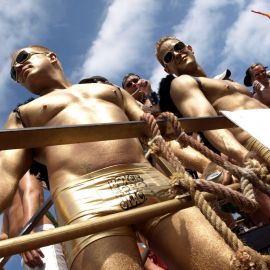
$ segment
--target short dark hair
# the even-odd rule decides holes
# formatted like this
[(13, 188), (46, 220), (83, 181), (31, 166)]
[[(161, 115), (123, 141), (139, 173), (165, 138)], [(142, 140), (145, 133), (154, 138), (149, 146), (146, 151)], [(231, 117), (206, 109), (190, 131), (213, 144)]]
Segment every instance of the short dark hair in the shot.
[(252, 86), (251, 77), (251, 70), (255, 68), (255, 67), (261, 65), (259, 66), (263, 66), (266, 70), (267, 66), (265, 66), (261, 63), (257, 62), (259, 63), (255, 63), (249, 66), (250, 67), (246, 70), (245, 74), (244, 81), (243, 81), (245, 86)]
[(94, 83), (95, 83), (99, 82), (106, 83), (110, 81), (106, 78), (102, 76), (96, 75), (97, 76), (92, 76), (88, 78), (83, 79), (79, 81), (79, 84)]
[(122, 88), (124, 88), (126, 81), (130, 76), (137, 76), (140, 80), (140, 76), (137, 74), (133, 73), (129, 73), (125, 75), (122, 80)]

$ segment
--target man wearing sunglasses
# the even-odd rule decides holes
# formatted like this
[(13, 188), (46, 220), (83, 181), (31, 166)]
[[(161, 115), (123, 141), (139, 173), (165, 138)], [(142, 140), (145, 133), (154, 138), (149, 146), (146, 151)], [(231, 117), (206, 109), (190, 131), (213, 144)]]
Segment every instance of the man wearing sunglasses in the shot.
[[(135, 138), (126, 139), (44, 147), (36, 149), (27, 149), (5, 150), (0, 157), (0, 210), (4, 209), (12, 198), (19, 180), (29, 168), (33, 158), (47, 166), (51, 192), (60, 225), (76, 223), (80, 221), (130, 209), (136, 207), (151, 204), (171, 198), (170, 186), (167, 178), (151, 167), (145, 158), (139, 140)], [(232, 253), (222, 240), (216, 233), (196, 207), (192, 207), (178, 212), (149, 220), (144, 224), (116, 228), (63, 243), (67, 262), (70, 269), (107, 269), (114, 270), (143, 269), (136, 243), (134, 228), (138, 229), (149, 241), (150, 247), (160, 255), (170, 269), (198, 269), (200, 265), (209, 270), (219, 269), (220, 264), (224, 269), (230, 269), (229, 264)], [(71, 85), (65, 76), (60, 62), (55, 53), (42, 46), (31, 46), (19, 50), (12, 56), (11, 71), (11, 77), (33, 93), (40, 97), (20, 107), (16, 112), (11, 113), (5, 127), (12, 128), (71, 125), (119, 122), (131, 120), (139, 120), (143, 113), (133, 98), (124, 90), (120, 91), (117, 87), (106, 84), (85, 84)], [(208, 252), (199, 252), (208, 246)], [(214, 236), (209, 240), (209, 234)]]
[[(164, 37), (157, 42), (156, 49), (156, 54), (157, 58), (167, 73), (178, 76), (171, 82), (170, 95), (175, 105), (181, 114), (185, 116), (195, 117), (204, 116), (216, 116), (218, 111), (222, 110), (235, 111), (233, 110), (267, 108), (267, 107), (258, 101), (253, 99), (247, 95), (241, 94), (236, 87), (246, 88), (237, 83), (227, 80), (219, 80), (208, 78), (204, 70), (197, 62), (191, 46), (184, 43), (174, 37)], [(233, 135), (227, 130), (223, 130), (205, 131), (204, 133), (210, 142), (222, 152), (227, 155), (242, 163), (248, 151), (236, 141), (238, 140), (243, 146), (248, 144), (250, 137), (246, 132), (236, 128), (231, 131)], [(269, 157), (269, 166), (270, 164), (270, 155)]]
[[(197, 62), (192, 47), (184, 43), (175, 37), (162, 37), (156, 44), (156, 57), (167, 73), (178, 76), (172, 80), (170, 89), (168, 93), (177, 109), (183, 116), (188, 117), (216, 116), (218, 111), (223, 110), (231, 111), (247, 109), (262, 109), (267, 107), (263, 104), (249, 96), (240, 92), (247, 92), (246, 88), (238, 83), (227, 80), (219, 80), (208, 78), (204, 70)], [(224, 129), (204, 131), (203, 133), (210, 143), (222, 153), (242, 164), (248, 154), (248, 150), (253, 151), (270, 167), (270, 151), (252, 137), (246, 132), (237, 127), (229, 131)], [(260, 210), (262, 213), (257, 212), (253, 219), (257, 222), (269, 223), (270, 214), (269, 199), (267, 195), (258, 192), (258, 200), (263, 206)], [(258, 149), (264, 149), (264, 151), (258, 151)]]
[(244, 80), (244, 84), (249, 87), (250, 86), (254, 87), (253, 88), (253, 97), (257, 99), (261, 102), (269, 107), (270, 105), (270, 81), (266, 68), (263, 64), (259, 63), (255, 63), (250, 66), (246, 71), (245, 77)]
[(122, 87), (130, 94), (135, 98), (142, 109), (147, 112), (151, 112), (155, 113), (159, 112), (159, 99), (156, 92), (152, 91), (151, 85), (149, 81), (142, 78), (138, 75), (134, 73), (129, 73), (123, 77), (122, 82)]

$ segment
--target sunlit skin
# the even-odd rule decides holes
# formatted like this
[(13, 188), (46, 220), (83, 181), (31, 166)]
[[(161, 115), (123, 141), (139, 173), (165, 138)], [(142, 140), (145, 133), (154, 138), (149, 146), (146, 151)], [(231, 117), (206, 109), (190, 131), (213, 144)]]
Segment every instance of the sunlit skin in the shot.
[(135, 75), (132, 75), (128, 77), (124, 85), (124, 89), (130, 94), (138, 101), (142, 103), (144, 105), (149, 106), (152, 104), (151, 103), (148, 98), (148, 97), (151, 93), (152, 89), (151, 88), (151, 84), (147, 80), (140, 78), (139, 77)]
[[(21, 114), (27, 127), (70, 125), (119, 122), (130, 120), (139, 120), (143, 112), (132, 97), (124, 90), (120, 93), (119, 89), (113, 86), (104, 84), (91, 84), (71, 85), (64, 76), (59, 61), (54, 53), (49, 52), (48, 54), (36, 54), (29, 58), (18, 70), (18, 81), (30, 90), (42, 96), (21, 107)], [(0, 183), (0, 205), (1, 211), (5, 208), (15, 192), (19, 180), (29, 167), (33, 157), (42, 163), (47, 165), (52, 194), (57, 187), (85, 174), (111, 165), (147, 162), (138, 139), (122, 139), (120, 140), (106, 141), (45, 147), (33, 150), (27, 149), (10, 150), (4, 151), (0, 161), (1, 176)], [(150, 232), (144, 232), (149, 241), (151, 247), (163, 259), (170, 269), (198, 269), (217, 270), (221, 264), (224, 270), (230, 269), (229, 263), (232, 252), (209, 224), (196, 207), (192, 207), (178, 212), (165, 218)], [(112, 270), (143, 269), (135, 239), (130, 236), (110, 236), (93, 242), (83, 249), (75, 259), (71, 269), (108, 269)], [(6, 124), (6, 128), (21, 128), (22, 124), (12, 112)], [(29, 66), (27, 73), (23, 72), (24, 66)], [(35, 48), (25, 48), (30, 51)], [(206, 245), (208, 250), (204, 252)]]
[[(3, 220), (2, 233), (5, 233), (10, 238), (18, 236), (22, 229), (25, 224), (26, 224), (39, 208), (43, 202), (43, 192), (40, 181), (39, 181), (33, 176), (28, 173), (27, 172), (19, 182), (19, 187), (13, 198), (11, 205), (6, 209), (3, 216)], [(21, 254), (24, 261), (29, 267), (42, 267), (43, 263), (41, 259), (44, 255), (40, 249), (28, 251)], [(51, 224), (51, 221), (44, 215), (36, 226), (44, 224)]]
[[(172, 82), (170, 94), (178, 110), (185, 116), (195, 117), (204, 116), (215, 116), (219, 110), (226, 110), (230, 111), (247, 109), (264, 108), (267, 107), (258, 101), (246, 95), (240, 94), (235, 87), (247, 88), (235, 82), (211, 79), (207, 78), (206, 74), (200, 65), (196, 61), (192, 47), (188, 45), (182, 52), (173, 51), (173, 58), (171, 62), (165, 65), (164, 70), (169, 73), (179, 76)], [(222, 152), (240, 162), (242, 162), (248, 151), (236, 141), (244, 144), (250, 135), (239, 129), (230, 130), (234, 136), (227, 130), (222, 130), (208, 131), (204, 132), (209, 141)], [(162, 59), (168, 50), (172, 50), (173, 46), (180, 40), (174, 39), (169, 39), (162, 44), (159, 51), (160, 56)], [(203, 92), (199, 88), (197, 83), (191, 76), (199, 77), (202, 84)]]
[(255, 92), (253, 96), (255, 98), (269, 107), (270, 105), (270, 84), (269, 79), (267, 75), (265, 67), (261, 65), (257, 65), (252, 69), (250, 69), (251, 81), (252, 83), (256, 80), (260, 82), (264, 87), (264, 89), (262, 90), (260, 89), (260, 85), (256, 84), (258, 85), (253, 86), (253, 88)]
[[(193, 148), (189, 147), (182, 149), (176, 141), (170, 141), (170, 145), (174, 151), (175, 155), (180, 159), (185, 167), (189, 169), (195, 170), (201, 173), (203, 173), (204, 170), (210, 162), (207, 158), (195, 150)], [(124, 89), (128, 91), (137, 101), (140, 101), (142, 94), (147, 95), (151, 94), (151, 86), (150, 82), (135, 75), (130, 75), (126, 80), (124, 84)], [(147, 98), (143, 105), (147, 106), (151, 106), (151, 102)]]
[[(163, 59), (168, 50), (173, 52), (173, 57), (170, 63), (163, 63), (164, 70), (169, 73), (174, 74), (178, 77), (173, 80), (171, 85), (170, 94), (174, 103), (183, 116), (190, 117), (215, 116), (221, 110), (231, 111), (249, 109), (263, 109), (268, 107), (255, 99), (246, 95), (240, 93), (239, 88), (246, 88), (238, 83), (225, 80), (217, 80), (208, 78), (201, 66), (197, 63), (191, 46), (187, 45), (183, 51), (179, 52), (172, 49), (179, 40), (175, 38), (170, 38), (161, 44), (158, 54), (159, 58)], [(247, 149), (243, 147), (250, 136), (247, 132), (237, 128), (229, 130), (221, 130), (205, 131), (204, 133), (210, 143), (226, 155), (236, 160), (241, 164), (248, 153)], [(266, 195), (262, 194), (257, 199), (261, 202), (263, 214), (263, 219), (269, 220), (269, 212), (270, 206), (269, 199)], [(202, 89), (199, 88), (198, 83), (194, 80), (193, 76), (197, 77), (201, 80)]]

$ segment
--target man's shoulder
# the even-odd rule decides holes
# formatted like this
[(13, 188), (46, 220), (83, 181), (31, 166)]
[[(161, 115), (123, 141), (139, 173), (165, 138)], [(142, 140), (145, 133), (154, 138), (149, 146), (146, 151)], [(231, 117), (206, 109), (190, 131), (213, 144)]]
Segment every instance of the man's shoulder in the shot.
[(184, 74), (174, 78), (171, 83), (171, 90), (184, 91), (185, 91), (187, 87), (190, 87), (190, 83), (192, 84), (200, 82), (200, 77), (191, 76), (191, 75)]

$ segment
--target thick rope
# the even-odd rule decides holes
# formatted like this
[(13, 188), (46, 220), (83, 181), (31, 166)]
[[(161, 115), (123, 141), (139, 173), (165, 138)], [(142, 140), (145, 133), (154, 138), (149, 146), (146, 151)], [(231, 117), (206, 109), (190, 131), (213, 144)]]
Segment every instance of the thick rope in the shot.
[[(247, 168), (242, 168), (233, 164), (231, 164), (227, 167), (230, 167), (230, 172), (235, 176), (240, 179), (243, 178), (243, 179), (247, 179), (257, 188), (270, 196), (270, 189), (269, 185), (265, 183), (260, 179), (257, 176), (253, 171)], [(226, 166), (226, 161), (225, 163), (225, 168)]]
[[(184, 143), (189, 145), (204, 155), (209, 159), (230, 172), (231, 174), (235, 176), (243, 182), (242, 187), (244, 188), (243, 192), (247, 198), (248, 198), (254, 201), (255, 197), (252, 185), (248, 182), (250, 182), (263, 192), (270, 195), (270, 186), (264, 183), (259, 178), (261, 175), (256, 175), (263, 171), (265, 175), (265, 166), (263, 166), (263, 169), (258, 169), (258, 162), (256, 168), (255, 166), (256, 174), (251, 167), (244, 169), (229, 162), (223, 159), (222, 157), (215, 153), (205, 146), (197, 141), (193, 138), (182, 131), (180, 123), (175, 115), (166, 111), (165, 113), (160, 114), (159, 118), (164, 118), (170, 121), (175, 131), (176, 136), (178, 136), (178, 140)], [(270, 178), (270, 174), (269, 176), (262, 175), (263, 180)]]
[(220, 199), (227, 199), (242, 210), (247, 213), (249, 213), (257, 209), (258, 205), (255, 201), (248, 199), (240, 193), (229, 188), (221, 184), (212, 182), (213, 181), (208, 181), (201, 179), (197, 179), (196, 181), (195, 179), (196, 185), (196, 189), (198, 189), (201, 191), (208, 192), (214, 194)]
[(270, 167), (270, 150), (267, 148), (257, 140), (253, 137), (250, 137), (247, 141), (245, 145), (246, 148), (251, 151), (254, 152), (258, 155), (260, 159), (264, 161), (267, 166)]
[[(191, 176), (186, 173), (184, 168), (181, 163), (176, 157), (172, 151), (168, 146), (164, 140), (160, 135), (160, 131), (155, 128), (153, 128), (153, 124), (155, 121), (154, 117), (148, 114), (144, 114), (141, 119), (144, 120), (148, 123), (151, 128), (152, 138), (156, 138), (153, 141), (160, 150), (160, 152), (164, 158), (168, 160), (174, 168), (176, 170), (177, 176), (181, 176), (180, 177), (181, 186), (188, 187), (190, 193), (193, 198), (195, 203), (210, 223), (222, 236), (225, 241), (235, 252), (245, 248), (252, 257), (252, 261), (256, 264), (256, 269), (268, 269), (261, 255), (248, 247), (245, 247), (244, 245), (237, 237), (227, 226), (215, 212), (208, 203), (204, 197), (203, 193), (195, 189), (195, 183)], [(238, 262), (241, 260), (237, 257), (236, 260)], [(251, 267), (246, 269), (252, 269)]]

